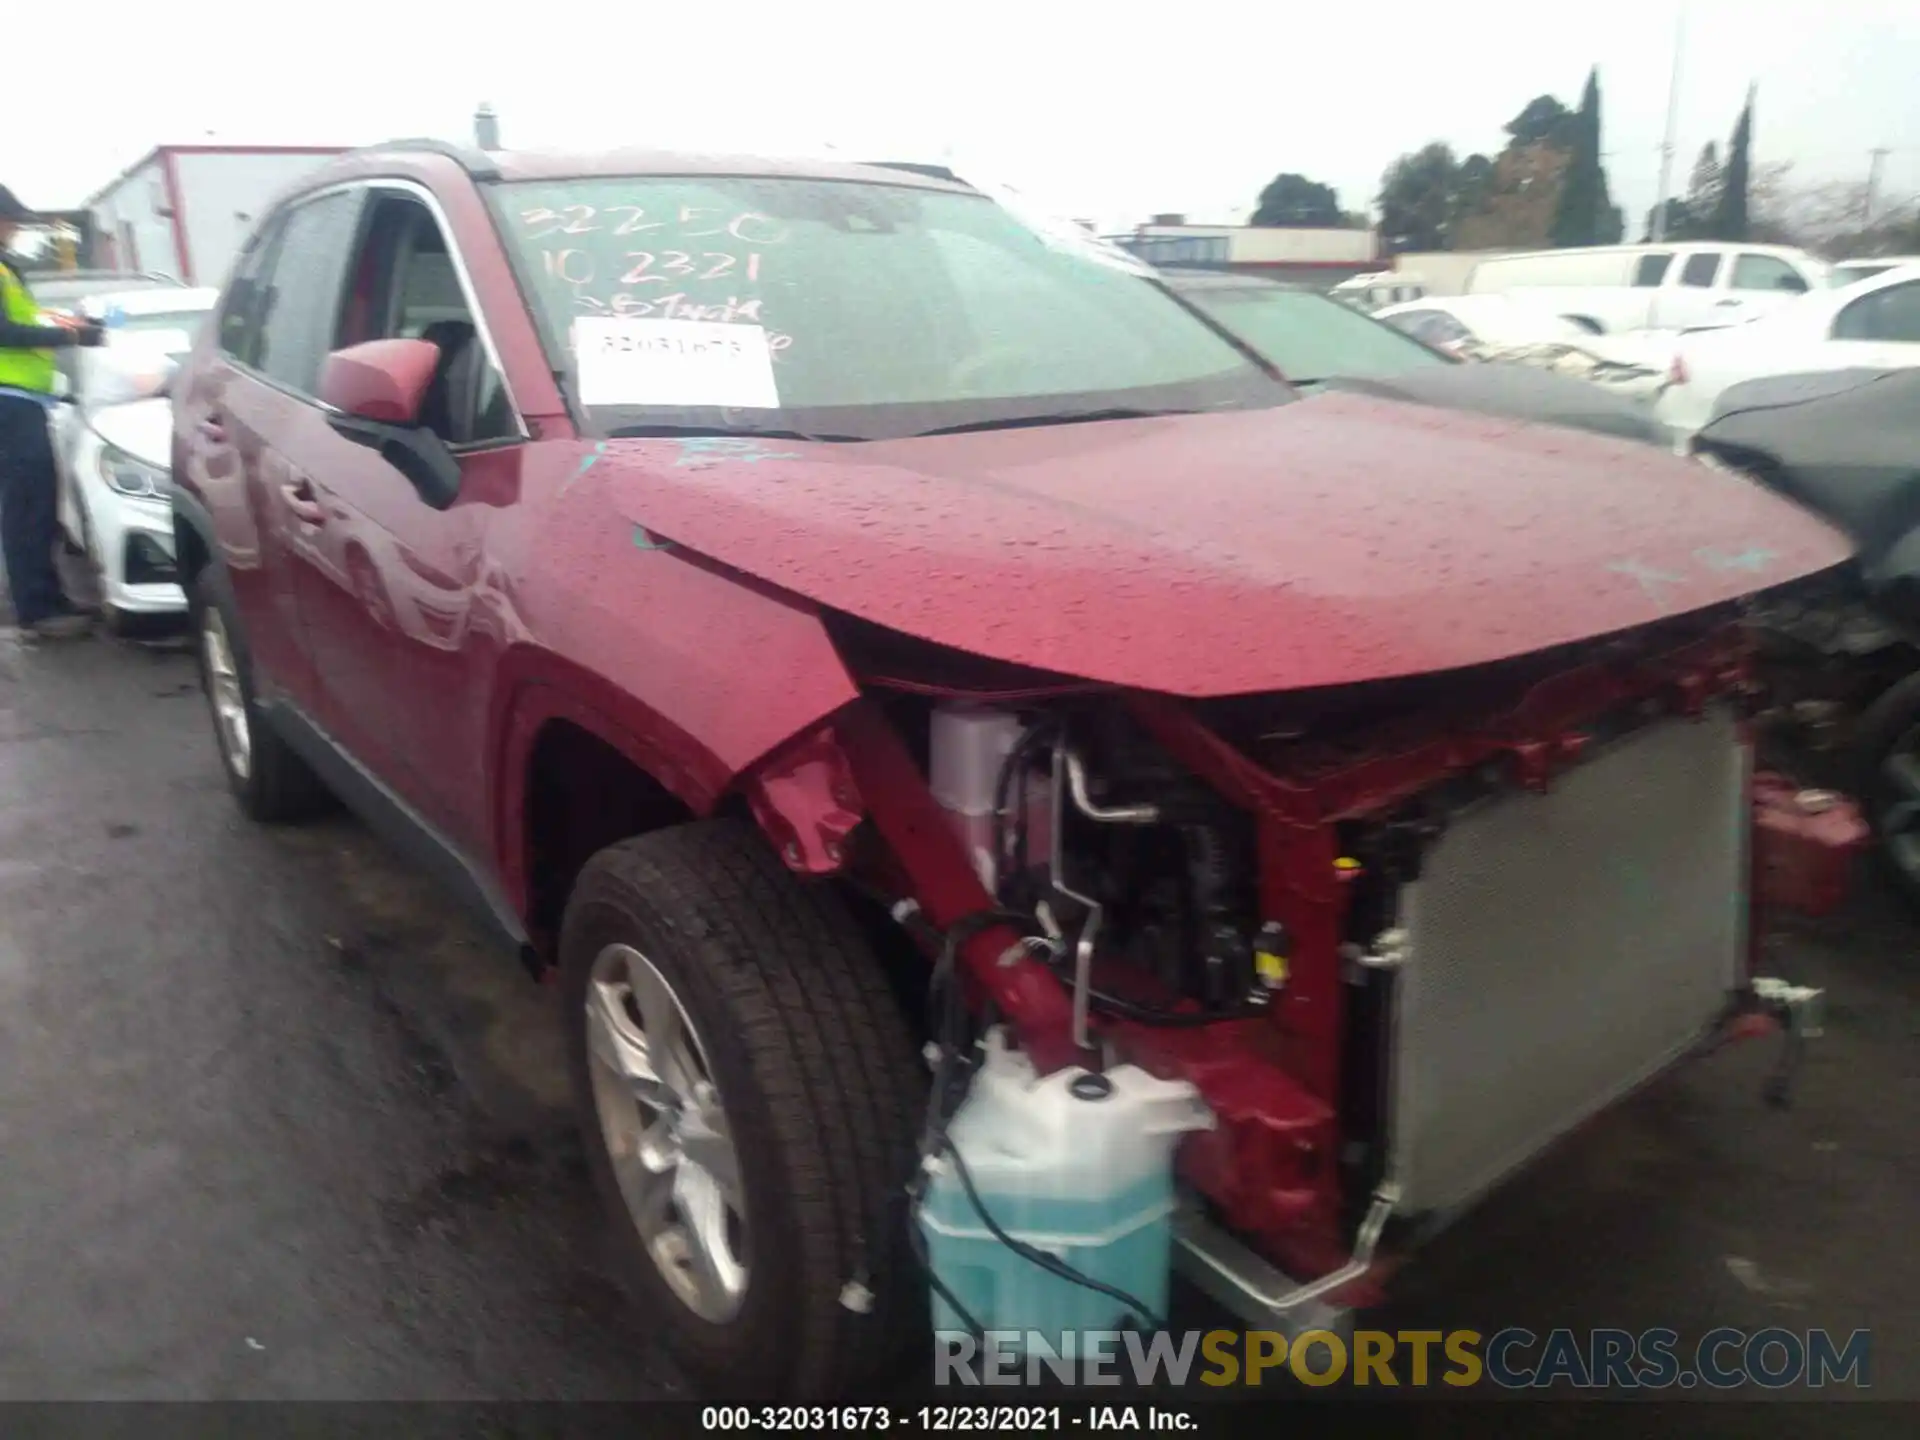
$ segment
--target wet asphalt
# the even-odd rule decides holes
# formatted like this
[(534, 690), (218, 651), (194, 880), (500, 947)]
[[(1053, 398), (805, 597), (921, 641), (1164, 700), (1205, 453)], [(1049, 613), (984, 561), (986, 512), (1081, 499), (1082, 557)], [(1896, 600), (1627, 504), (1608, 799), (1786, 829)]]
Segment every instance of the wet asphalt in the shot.
[[(553, 996), (487, 943), (431, 886), (347, 817), (275, 832), (244, 824), (226, 795), (190, 660), (180, 647), (97, 640), (68, 648), (24, 648), (4, 631), (0, 647), (0, 1398), (626, 1399), (688, 1393), (613, 1277), (569, 1112)], [(1872, 1328), (1874, 1395), (1920, 1399), (1920, 965), (1914, 924), (1872, 884), (1844, 916), (1779, 939), (1773, 968), (1831, 988), (1829, 1033), (1807, 1060), (1795, 1109), (1778, 1114), (1760, 1101), (1772, 1048), (1739, 1045), (1668, 1079), (1575, 1137), (1429, 1248), (1400, 1277), (1385, 1326), (1671, 1327), (1692, 1338), (1715, 1325)]]

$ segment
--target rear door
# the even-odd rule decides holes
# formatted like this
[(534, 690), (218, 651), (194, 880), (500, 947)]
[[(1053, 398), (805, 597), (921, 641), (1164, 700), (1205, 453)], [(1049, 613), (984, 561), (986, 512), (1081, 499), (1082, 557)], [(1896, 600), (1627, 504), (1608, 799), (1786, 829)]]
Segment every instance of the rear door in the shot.
[(298, 602), (294, 579), (301, 568), (314, 562), (315, 534), (301, 519), (297, 499), (316, 431), (330, 437), (313, 396), (324, 349), (339, 303), (342, 268), (361, 200), (357, 190), (336, 190), (296, 202), (284, 211), (257, 266), (248, 274), (245, 260), (232, 288), (235, 304), (220, 325), (221, 360), (204, 400), (194, 386), (195, 399), (206, 409), (180, 428), (204, 443), (211, 458), (230, 451), (235, 485), (221, 505), (237, 527), (243, 513), (253, 552), (235, 586), (256, 668), (265, 668), (285, 699), (312, 720), (323, 714), (322, 695), (312, 665), (310, 639)]
[(1716, 305), (1727, 297), (1717, 287), (1725, 255), (1718, 249), (1700, 248), (1677, 252), (1677, 263), (1669, 266), (1656, 296), (1651, 328), (1678, 329), (1722, 323), (1731, 317), (1722, 312), (1716, 315)]

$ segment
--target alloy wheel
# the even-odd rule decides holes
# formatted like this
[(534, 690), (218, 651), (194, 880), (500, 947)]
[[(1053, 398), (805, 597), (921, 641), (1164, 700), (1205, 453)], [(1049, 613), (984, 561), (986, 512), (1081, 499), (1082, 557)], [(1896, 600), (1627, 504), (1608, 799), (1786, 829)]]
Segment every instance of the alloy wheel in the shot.
[(249, 720), (239, 673), (223, 619), (218, 609), (210, 606), (204, 612), (201, 627), (201, 646), (209, 698), (214, 714), (219, 745), (224, 759), (237, 778), (243, 781), (249, 778), (252, 751)]
[(743, 1186), (732, 1130), (704, 1046), (676, 992), (658, 969), (635, 948), (617, 943), (602, 950), (593, 963), (587, 987), (584, 1017), (595, 1107), (620, 1193), (644, 1247), (673, 1293), (701, 1319), (721, 1324), (737, 1313), (745, 1297), (748, 1277)]

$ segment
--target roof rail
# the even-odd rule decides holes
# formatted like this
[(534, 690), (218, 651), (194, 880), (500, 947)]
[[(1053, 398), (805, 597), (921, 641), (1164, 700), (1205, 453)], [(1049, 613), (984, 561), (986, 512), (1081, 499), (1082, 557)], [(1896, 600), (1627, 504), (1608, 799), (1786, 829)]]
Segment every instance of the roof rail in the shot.
[(435, 138), (416, 138), (396, 139), (357, 148), (346, 154), (359, 155), (386, 152), (412, 152), (436, 155), (458, 163), (475, 181), (493, 181), (501, 178), (498, 166), (486, 153), (470, 147), (460, 146)]

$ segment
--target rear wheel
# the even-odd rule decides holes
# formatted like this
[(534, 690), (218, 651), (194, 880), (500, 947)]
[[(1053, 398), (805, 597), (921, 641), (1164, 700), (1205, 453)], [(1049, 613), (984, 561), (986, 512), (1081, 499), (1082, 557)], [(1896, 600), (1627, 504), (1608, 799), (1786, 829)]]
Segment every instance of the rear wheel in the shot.
[(834, 1398), (896, 1361), (903, 1343), (925, 1334), (924, 1310), (905, 1233), (904, 1187), (916, 1163), (915, 1130), (924, 1091), (923, 1071), (880, 966), (832, 891), (795, 880), (752, 826), (729, 821), (680, 826), (610, 846), (585, 866), (569, 902), (561, 936), (562, 989), (576, 1100), (596, 1186), (614, 1221), (616, 1245), (629, 1283), (664, 1326), (667, 1345), (716, 1394), (732, 1398)]
[(234, 797), (247, 817), (266, 824), (304, 819), (326, 808), (331, 798), (323, 783), (263, 716), (256, 697), (250, 659), (229, 590), (216, 565), (205, 565), (189, 589), (192, 632), (221, 762)]
[(1892, 879), (1909, 902), (1920, 907), (1920, 673), (1891, 686), (1860, 718), (1855, 748), (1860, 770), (1855, 792), (1865, 804), (1881, 856)]

